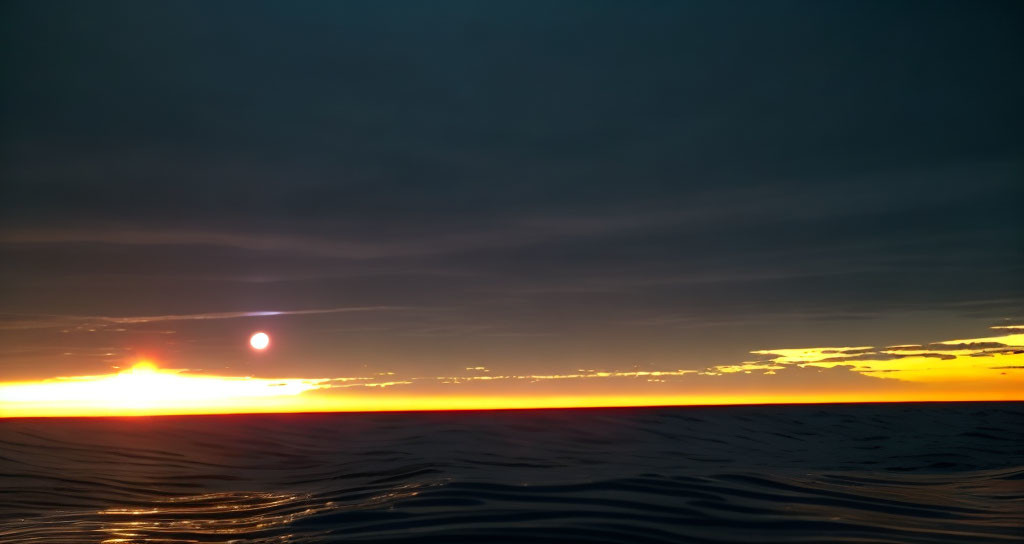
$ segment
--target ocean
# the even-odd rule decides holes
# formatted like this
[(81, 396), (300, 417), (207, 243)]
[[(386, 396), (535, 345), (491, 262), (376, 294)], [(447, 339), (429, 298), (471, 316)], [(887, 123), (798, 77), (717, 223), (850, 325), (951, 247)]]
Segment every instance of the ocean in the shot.
[(1024, 403), (926, 403), (918, 404), (811, 405), (396, 413), (297, 414), (73, 419), (0, 419), (0, 543), (316, 543), (339, 542), (436, 543), (788, 543), (792, 542), (923, 543), (1024, 543)]

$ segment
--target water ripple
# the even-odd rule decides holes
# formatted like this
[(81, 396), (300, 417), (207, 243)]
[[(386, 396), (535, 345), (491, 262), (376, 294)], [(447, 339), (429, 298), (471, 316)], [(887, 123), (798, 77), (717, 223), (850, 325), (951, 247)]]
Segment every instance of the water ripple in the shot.
[(789, 542), (910, 543), (1023, 542), (1024, 510), (1024, 412), (1020, 403), (974, 404), (755, 407), (402, 414), (326, 414), (67, 420), (0, 420), (0, 543), (131, 543), (524, 542), (662, 543)]

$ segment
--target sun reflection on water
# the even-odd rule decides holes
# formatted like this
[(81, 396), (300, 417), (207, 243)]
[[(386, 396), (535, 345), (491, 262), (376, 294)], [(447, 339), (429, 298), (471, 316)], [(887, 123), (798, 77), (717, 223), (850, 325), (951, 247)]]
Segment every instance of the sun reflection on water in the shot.
[[(143, 506), (104, 509), (97, 512), (100, 518), (99, 532), (109, 536), (100, 542), (104, 544), (144, 542), (192, 542), (209, 541), (210, 537), (225, 536), (233, 542), (238, 538), (249, 538), (266, 535), (275, 530), (284, 530), (294, 522), (327, 512), (376, 508), (398, 500), (418, 495), (422, 488), (441, 484), (443, 482), (404, 483), (383, 493), (351, 503), (323, 499), (308, 493), (284, 493), (243, 491), (212, 493), (168, 498), (156, 503)], [(288, 542), (288, 534), (274, 534), (274, 542)]]

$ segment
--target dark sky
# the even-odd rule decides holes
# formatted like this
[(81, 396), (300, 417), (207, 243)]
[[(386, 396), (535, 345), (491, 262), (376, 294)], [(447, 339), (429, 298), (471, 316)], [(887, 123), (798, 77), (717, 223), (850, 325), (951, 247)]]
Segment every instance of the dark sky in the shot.
[[(351, 369), (440, 372), (478, 364), (531, 371), (602, 367), (696, 368), (740, 359), (753, 348), (934, 341), (1024, 316), (1024, 5), (1018, 2), (31, 2), (3, 2), (0, 18), (0, 105), (0, 372), (19, 377), (101, 370), (123, 356), (147, 352), (181, 365), (314, 375)], [(272, 332), (278, 351), (258, 361), (242, 349), (248, 333), (258, 327)], [(213, 312), (340, 310), (279, 316), (233, 317)], [(109, 317), (152, 317), (118, 323)]]

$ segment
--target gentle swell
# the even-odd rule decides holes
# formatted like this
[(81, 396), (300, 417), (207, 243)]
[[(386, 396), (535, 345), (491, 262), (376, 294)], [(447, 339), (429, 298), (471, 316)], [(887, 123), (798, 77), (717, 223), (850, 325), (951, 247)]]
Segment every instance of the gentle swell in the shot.
[(208, 542), (311, 543), (334, 542), (804, 542), (898, 543), (911, 542), (1024, 542), (1024, 407), (1018, 403), (746, 407), (452, 413), (223, 416), (117, 419), (0, 421), (0, 543), (148, 542), (161, 543)]

